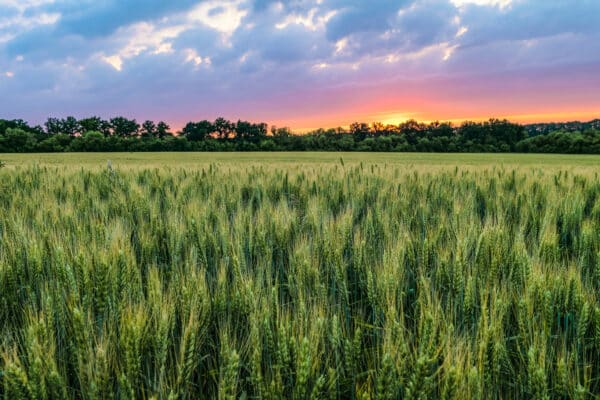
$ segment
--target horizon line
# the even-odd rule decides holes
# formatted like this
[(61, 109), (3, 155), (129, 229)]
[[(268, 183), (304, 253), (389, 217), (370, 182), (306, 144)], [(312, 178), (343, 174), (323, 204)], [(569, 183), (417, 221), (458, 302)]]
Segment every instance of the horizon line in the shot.
[[(168, 124), (172, 133), (179, 133), (187, 123), (206, 120), (212, 122), (219, 118), (223, 118), (231, 122), (244, 121), (252, 123), (265, 123), (268, 127), (287, 128), (293, 133), (299, 133), (304, 134), (319, 130), (346, 129), (353, 123), (365, 123), (371, 126), (379, 122), (385, 126), (397, 126), (410, 121), (415, 121), (422, 124), (441, 123), (448, 123), (454, 126), (459, 126), (464, 123), (469, 122), (480, 123), (492, 120), (505, 120), (509, 122), (524, 126), (528, 125), (547, 124), (589, 123), (600, 119), (600, 112), (596, 113), (559, 113), (551, 114), (559, 117), (554, 119), (547, 114), (528, 114), (501, 116), (453, 118), (427, 118), (419, 119), (416, 115), (404, 114), (404, 118), (395, 118), (386, 113), (379, 114), (380, 118), (371, 118), (348, 120), (338, 124), (327, 122), (321, 125), (315, 125), (308, 127), (293, 127), (289, 124), (240, 118), (231, 119), (221, 116), (212, 119), (209, 117), (205, 118), (191, 119), (183, 123)], [(79, 120), (96, 117), (109, 121), (111, 118), (122, 117), (135, 121), (140, 125), (148, 119), (144, 118), (127, 117), (122, 114), (106, 118), (102, 116), (92, 114), (82, 117), (66, 115), (58, 117), (50, 116), (41, 123), (36, 124), (22, 118), (0, 118), (7, 121), (21, 120), (33, 128), (37, 126), (44, 128), (44, 123), (50, 118), (64, 119), (71, 116)], [(163, 121), (161, 118), (150, 121)]]

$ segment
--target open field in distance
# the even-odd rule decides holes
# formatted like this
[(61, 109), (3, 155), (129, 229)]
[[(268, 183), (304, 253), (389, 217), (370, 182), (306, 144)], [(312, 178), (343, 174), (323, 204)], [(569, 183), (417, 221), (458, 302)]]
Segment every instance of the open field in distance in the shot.
[(106, 167), (106, 163), (109, 159), (114, 167), (186, 167), (205, 164), (280, 164), (288, 166), (292, 164), (326, 164), (339, 163), (341, 159), (346, 163), (384, 164), (410, 166), (532, 166), (566, 168), (579, 167), (596, 167), (600, 165), (600, 156), (592, 155), (521, 154), (459, 153), (454, 154), (432, 153), (380, 153), (338, 152), (230, 152), (223, 153), (213, 152), (184, 152), (178, 153), (157, 152), (155, 153), (52, 153), (30, 154), (0, 154), (0, 159), (6, 162), (8, 167), (22, 167), (34, 165), (80, 167)]

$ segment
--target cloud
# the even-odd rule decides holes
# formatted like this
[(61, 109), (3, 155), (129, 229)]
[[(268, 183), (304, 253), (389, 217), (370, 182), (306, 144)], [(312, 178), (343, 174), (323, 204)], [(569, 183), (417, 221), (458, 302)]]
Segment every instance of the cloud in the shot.
[(326, 15), (319, 15), (315, 8), (301, 12), (295, 12), (287, 14), (282, 8), (266, 13), (262, 13), (254, 18), (251, 25), (241, 29), (232, 40), (232, 45), (235, 53), (241, 56), (251, 53), (266, 63), (273, 62), (279, 65), (296, 63), (322, 59), (331, 55), (333, 51), (333, 45), (323, 38), (324, 34)]
[(530, 0), (528, 1), (517, 1), (502, 9), (472, 5), (463, 8), (461, 18), (469, 29), (462, 40), (463, 45), (484, 45), (489, 42), (531, 40), (567, 33), (587, 35), (600, 32), (600, 26), (597, 22), (597, 17), (600, 13), (600, 2), (593, 0), (584, 0), (573, 2), (567, 2), (560, 0), (547, 0), (540, 2)]
[(235, 1), (224, 2), (214, 1), (200, 3), (187, 14), (187, 19), (193, 22), (198, 22), (205, 26), (209, 27), (227, 36), (231, 35), (239, 26), (243, 18), (247, 12), (239, 7), (239, 2)]
[(155, 21), (177, 12), (185, 11), (199, 2), (192, 0), (164, 1), (160, 0), (106, 0), (102, 1), (88, 0), (65, 0), (54, 2), (43, 8), (47, 10), (61, 13), (62, 17), (57, 30), (61, 33), (78, 35), (89, 38), (108, 36), (124, 26), (143, 21)]
[(57, 59), (72, 58), (77, 59), (84, 58), (96, 49), (98, 44), (88, 42), (79, 36), (69, 35), (63, 35), (55, 36), (51, 27), (41, 26), (30, 30), (19, 35), (12, 40), (8, 42), (4, 48), (5, 53), (11, 58), (15, 58), (19, 56), (23, 56), (30, 62), (41, 63)]
[(451, 0), (452, 4), (458, 7), (463, 7), (471, 5), (490, 6), (497, 6), (502, 8), (510, 6), (514, 0)]
[(417, 50), (436, 44), (450, 41), (455, 37), (460, 28), (456, 21), (457, 10), (452, 4), (431, 0), (414, 3), (411, 7), (401, 10), (396, 22), (395, 26), (405, 47)]
[(301, 103), (315, 101), (316, 95), (333, 102), (333, 93), (343, 93), (345, 97), (339, 104), (350, 104), (353, 92), (360, 100), (364, 91), (388, 97), (400, 87), (411, 87), (411, 94), (419, 93), (418, 85), (427, 86), (426, 82), (455, 81), (472, 77), (505, 77), (508, 70), (512, 79), (520, 74), (541, 68), (600, 64), (600, 27), (594, 19), (600, 12), (600, 2), (589, 0), (570, 2), (559, 0), (342, 0), (185, 0), (169, 2), (158, 0), (2, 0), (0, 6), (0, 90), (18, 94), (0, 101), (0, 107), (10, 113), (30, 113), (33, 107), (41, 114), (63, 110), (83, 113), (143, 111), (183, 115), (205, 112), (212, 115), (222, 111), (241, 112), (255, 109), (254, 102), (267, 109), (282, 111), (284, 105), (292, 105), (294, 109), (316, 111)]
[(333, 4), (339, 6), (338, 12), (327, 25), (327, 38), (335, 42), (343, 38), (354, 34), (367, 32), (378, 33), (384, 32), (392, 27), (397, 14), (399, 10), (411, 2), (407, 0), (394, 1), (384, 0), (373, 0), (368, 2), (357, 0), (352, 1), (334, 1)]

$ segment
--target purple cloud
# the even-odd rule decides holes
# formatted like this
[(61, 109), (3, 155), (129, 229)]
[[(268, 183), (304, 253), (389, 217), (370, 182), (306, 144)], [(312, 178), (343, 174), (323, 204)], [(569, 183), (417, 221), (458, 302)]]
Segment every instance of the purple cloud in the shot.
[[(174, 125), (188, 119), (225, 115), (234, 118), (240, 114), (252, 119), (275, 118), (273, 109), (294, 123), (316, 109), (302, 104), (318, 104), (321, 111), (330, 103), (336, 114), (367, 115), (366, 107), (350, 97), (368, 99), (374, 107), (384, 107), (374, 100), (383, 95), (385, 107), (409, 107), (411, 103), (402, 97), (426, 93), (434, 99), (433, 83), (448, 93), (471, 80), (489, 88), (480, 78), (509, 80), (508, 88), (522, 76), (532, 79), (524, 96), (541, 101), (534, 92), (548, 86), (548, 79), (566, 79), (554, 75), (538, 76), (530, 71), (577, 69), (588, 75), (600, 62), (600, 28), (593, 19), (600, 13), (600, 3), (590, 0), (576, 2), (520, 0), (498, 2), (481, 0), (347, 0), (296, 0), (284, 2), (270, 0), (182, 1), (175, 2), (130, 0), (92, 2), (25, 0), (0, 7), (0, 93), (0, 105), (5, 117), (22, 117), (38, 123), (48, 115), (127, 114), (135, 117), (171, 120)], [(600, 103), (586, 88), (574, 86), (571, 98), (593, 108)], [(482, 101), (465, 93), (456, 102), (476, 105)], [(438, 110), (452, 109), (451, 104), (435, 104)], [(337, 93), (344, 93), (345, 99), (334, 100)], [(415, 108), (427, 106), (417, 102)]]

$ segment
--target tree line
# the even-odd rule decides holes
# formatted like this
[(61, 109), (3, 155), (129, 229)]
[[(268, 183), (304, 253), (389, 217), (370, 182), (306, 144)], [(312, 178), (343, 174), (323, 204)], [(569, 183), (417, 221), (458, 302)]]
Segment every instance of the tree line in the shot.
[[(0, 119), (0, 153), (29, 152), (198, 151), (367, 151), (390, 152), (511, 152), (600, 154), (600, 128), (598, 124), (560, 125), (559, 129), (553, 130), (542, 124), (522, 125), (499, 119), (477, 122), (468, 121), (458, 125), (446, 122), (421, 123), (412, 119), (397, 125), (354, 123), (347, 128), (319, 129), (303, 134), (295, 134), (287, 127), (279, 127), (239, 120), (235, 122), (222, 118), (187, 123), (179, 132), (173, 132), (169, 125), (163, 121), (155, 122), (148, 120), (140, 124), (136, 120), (119, 116), (108, 120), (97, 117), (78, 119), (73, 117), (61, 118), (50, 118), (41, 126), (30, 126), (26, 121)], [(565, 128), (569, 126), (581, 127), (581, 130)]]

